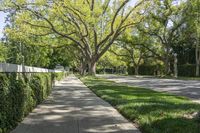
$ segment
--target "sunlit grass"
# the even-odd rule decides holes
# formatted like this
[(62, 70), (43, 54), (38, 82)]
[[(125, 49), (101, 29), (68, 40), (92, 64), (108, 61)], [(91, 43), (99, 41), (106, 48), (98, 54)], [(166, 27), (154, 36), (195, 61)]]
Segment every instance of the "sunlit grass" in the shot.
[(166, 93), (158, 92), (151, 90), (143, 88), (133, 87), (122, 85), (109, 81), (105, 79), (101, 79), (94, 77), (84, 77), (80, 79), (84, 82), (85, 86), (86, 85), (95, 93), (102, 98), (107, 101), (119, 111), (123, 115), (128, 119), (138, 124), (140, 129), (144, 133), (200, 133), (200, 123), (194, 118), (192, 118), (192, 114), (200, 110), (200, 104), (197, 104), (184, 97), (181, 97)]

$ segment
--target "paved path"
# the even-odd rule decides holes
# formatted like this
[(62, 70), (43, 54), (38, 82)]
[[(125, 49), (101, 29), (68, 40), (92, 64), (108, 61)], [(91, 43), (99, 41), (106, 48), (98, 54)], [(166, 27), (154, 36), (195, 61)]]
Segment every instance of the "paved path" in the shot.
[(63, 81), (58, 84), (54, 89), (51, 96), (44, 103), (40, 105), (31, 113), (24, 120), (16, 129), (10, 133), (140, 133), (133, 124), (129, 122), (124, 118), (112, 107), (101, 99), (99, 98), (80, 82), (75, 76), (71, 75)]
[(200, 102), (200, 81), (196, 80), (184, 80), (168, 79), (150, 78), (135, 77), (127, 76), (106, 75), (100, 75), (98, 76), (103, 77), (116, 82), (119, 83), (124, 83), (131, 86), (136, 86), (148, 88), (158, 91), (168, 92), (176, 94), (181, 96), (185, 96), (197, 102)]

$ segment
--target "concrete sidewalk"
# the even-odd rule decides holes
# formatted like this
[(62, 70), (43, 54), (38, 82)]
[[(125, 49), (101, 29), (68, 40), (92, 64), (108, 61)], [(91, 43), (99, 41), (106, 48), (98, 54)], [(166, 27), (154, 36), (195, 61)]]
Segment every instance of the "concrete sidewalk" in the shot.
[(25, 118), (23, 122), (14, 130), (10, 133), (141, 133), (135, 126), (120, 115), (115, 109), (98, 97), (93, 93), (79, 80), (75, 76), (71, 75), (57, 85), (54, 89), (51, 96), (42, 104), (37, 107), (33, 112), (29, 114), (29, 116)]

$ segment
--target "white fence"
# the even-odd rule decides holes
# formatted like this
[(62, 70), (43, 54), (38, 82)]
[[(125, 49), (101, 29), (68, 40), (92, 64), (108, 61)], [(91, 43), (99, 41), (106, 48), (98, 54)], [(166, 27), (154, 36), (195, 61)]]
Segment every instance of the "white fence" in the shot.
[(0, 63), (0, 73), (4, 72), (9, 73), (15, 72), (16, 73), (42, 73), (57, 72), (63, 72), (63, 70), (58, 70), (48, 69), (35, 67), (20, 65), (5, 63)]

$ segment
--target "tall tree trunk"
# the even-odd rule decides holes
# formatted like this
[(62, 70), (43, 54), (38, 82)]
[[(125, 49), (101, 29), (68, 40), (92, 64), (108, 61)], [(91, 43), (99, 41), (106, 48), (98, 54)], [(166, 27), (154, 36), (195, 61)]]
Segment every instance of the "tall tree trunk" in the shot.
[(96, 62), (98, 61), (92, 61), (88, 63), (89, 67), (88, 74), (91, 75), (96, 75)]
[(80, 67), (79, 71), (82, 76), (84, 76), (86, 74), (87, 64), (84, 59), (81, 59), (80, 62)]
[(166, 54), (164, 59), (165, 71), (165, 75), (170, 75), (171, 70), (170, 69), (170, 49), (169, 45), (166, 45), (166, 51), (167, 49)]
[(83, 77), (86, 73), (86, 70), (87, 66), (85, 62), (84, 64), (82, 64), (80, 72)]
[(170, 73), (170, 67), (169, 56), (167, 55), (164, 62), (165, 66), (165, 75), (169, 75)]
[(139, 75), (139, 67), (137, 66), (134, 67), (135, 73), (135, 75)]
[(196, 76), (199, 76), (199, 72), (200, 60), (200, 53), (198, 43), (196, 43), (195, 53), (196, 59)]

